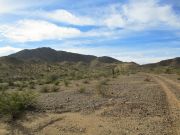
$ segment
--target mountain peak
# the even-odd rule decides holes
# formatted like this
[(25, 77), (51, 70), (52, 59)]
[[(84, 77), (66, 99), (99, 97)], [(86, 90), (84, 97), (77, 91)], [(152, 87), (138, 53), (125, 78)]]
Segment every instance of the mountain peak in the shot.
[(25, 61), (33, 61), (50, 62), (61, 62), (65, 61), (70, 62), (84, 62), (88, 63), (92, 61), (93, 60), (97, 59), (99, 61), (104, 63), (108, 63), (119, 62), (119, 61), (113, 58), (105, 56), (101, 57), (97, 57), (92, 55), (86, 55), (74, 53), (63, 51), (57, 51), (51, 48), (47, 47), (41, 47), (43, 48), (31, 49), (26, 49), (21, 51), (14, 54), (9, 55), (9, 57), (11, 57), (19, 59)]

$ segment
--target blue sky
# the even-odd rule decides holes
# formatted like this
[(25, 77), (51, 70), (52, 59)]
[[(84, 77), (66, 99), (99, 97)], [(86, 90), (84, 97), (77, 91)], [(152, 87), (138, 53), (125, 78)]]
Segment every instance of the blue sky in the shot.
[(0, 56), (4, 56), (24, 49), (30, 49), (40, 47), (50, 47), (56, 49), (85, 54), (90, 54), (98, 56), (103, 56), (105, 55), (113, 57), (123, 61), (133, 61), (142, 64), (156, 62), (161, 60), (180, 56), (180, 0), (98, 0), (94, 1), (90, 0), (38, 0), (0, 0)]

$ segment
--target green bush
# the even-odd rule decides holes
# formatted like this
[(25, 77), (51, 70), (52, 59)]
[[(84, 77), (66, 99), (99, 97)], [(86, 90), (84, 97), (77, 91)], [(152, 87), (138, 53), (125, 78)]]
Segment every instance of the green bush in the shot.
[(0, 99), (0, 114), (4, 116), (9, 116), (11, 119), (15, 119), (19, 117), (23, 112), (27, 110), (33, 106), (35, 102), (36, 94), (29, 91), (21, 92), (15, 91), (17, 92), (6, 93), (8, 92), (2, 93), (0, 94), (1, 98)]
[(47, 83), (51, 83), (56, 81), (57, 79), (58, 81), (59, 76), (55, 74), (52, 74), (48, 76), (47, 79)]
[(100, 81), (100, 84), (103, 85), (107, 85), (107, 82), (110, 80), (108, 79), (104, 79)]
[(58, 80), (54, 82), (54, 85), (58, 86), (60, 82)]
[(69, 85), (69, 81), (65, 80), (64, 79), (64, 84), (67, 88)]
[(79, 94), (80, 93), (84, 93), (85, 91), (85, 87), (80, 87), (82, 88), (78, 89)]
[(35, 89), (35, 82), (31, 81), (29, 83), (29, 88), (31, 89)]

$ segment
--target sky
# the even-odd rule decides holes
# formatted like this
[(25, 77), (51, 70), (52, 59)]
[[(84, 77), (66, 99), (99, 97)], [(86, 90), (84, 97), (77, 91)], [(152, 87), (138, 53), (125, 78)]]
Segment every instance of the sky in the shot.
[(30, 49), (42, 47), (50, 47), (54, 49), (84, 54), (100, 56), (110, 56), (120, 60), (130, 62), (131, 60), (140, 64), (153, 63), (162, 60), (176, 57), (180, 57), (180, 0), (0, 0), (0, 56), (5, 56), (19, 51), (25, 49)]

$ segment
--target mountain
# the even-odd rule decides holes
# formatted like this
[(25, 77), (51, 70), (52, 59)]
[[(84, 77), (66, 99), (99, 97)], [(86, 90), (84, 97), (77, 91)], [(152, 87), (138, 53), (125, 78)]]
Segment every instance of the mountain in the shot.
[(112, 63), (119, 62), (118, 60), (110, 57), (105, 56), (101, 57), (97, 57), (92, 55), (85, 55), (74, 53), (62, 51), (57, 51), (53, 49), (44, 47), (42, 48), (32, 49), (30, 50), (26, 49), (21, 51), (14, 54), (9, 55), (8, 57), (15, 58), (19, 60), (25, 61), (29, 61), (46, 62), (65, 62), (63, 61), (72, 62), (83, 62), (88, 63), (92, 61), (97, 59), (99, 62), (108, 63)]
[(159, 62), (150, 64), (142, 65), (145, 67), (151, 67), (151, 68), (155, 67), (168, 66), (172, 67), (176, 67), (180, 68), (180, 57), (175, 58), (166, 60), (163, 60)]
[(14, 65), (23, 64), (23, 61), (20, 60), (16, 58), (6, 56), (4, 57), (0, 57), (0, 64), (5, 64), (9, 65), (13, 64)]

